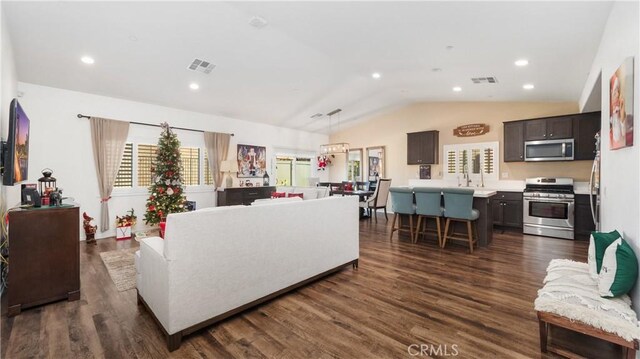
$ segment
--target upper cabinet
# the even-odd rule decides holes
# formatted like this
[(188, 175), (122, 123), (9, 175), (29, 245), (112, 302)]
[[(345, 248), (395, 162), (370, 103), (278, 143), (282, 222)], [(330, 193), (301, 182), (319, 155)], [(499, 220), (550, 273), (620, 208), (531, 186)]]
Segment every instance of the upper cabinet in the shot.
[(574, 160), (593, 160), (595, 156), (595, 141), (594, 136), (600, 129), (600, 112), (586, 113), (562, 116), (558, 116), (536, 119), (513, 121), (504, 123), (504, 162), (513, 162), (524, 161), (524, 141), (548, 140), (563, 139), (573, 138), (575, 147), (574, 154)]
[(504, 162), (513, 162), (524, 161), (524, 121), (517, 121), (515, 122), (508, 122), (504, 123)]
[(574, 157), (575, 160), (594, 160), (596, 151), (595, 142), (595, 134), (601, 130), (601, 112), (591, 112), (589, 113), (580, 114), (574, 116), (573, 126), (573, 130), (575, 142)]
[(562, 116), (560, 117), (555, 117), (539, 119), (534, 119), (525, 121), (525, 141), (555, 139), (564, 139), (573, 137), (573, 120), (572, 116)]
[(407, 164), (411, 165), (420, 164), (438, 164), (439, 158), (439, 131), (422, 131), (424, 132), (407, 133)]

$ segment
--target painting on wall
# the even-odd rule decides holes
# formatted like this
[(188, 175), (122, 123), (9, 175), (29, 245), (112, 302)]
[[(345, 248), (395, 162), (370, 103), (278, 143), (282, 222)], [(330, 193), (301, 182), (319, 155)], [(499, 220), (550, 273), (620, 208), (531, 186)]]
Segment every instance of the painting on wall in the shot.
[(609, 129), (610, 149), (613, 150), (633, 146), (633, 122), (634, 78), (633, 57), (628, 57), (623, 63), (614, 73), (611, 77), (609, 85), (610, 90), (609, 125)]
[(266, 171), (266, 165), (267, 161), (266, 152), (266, 147), (260, 146), (238, 144), (237, 147), (238, 178), (263, 177)]
[(380, 172), (380, 158), (378, 157), (374, 157), (370, 156), (369, 159), (369, 176), (372, 177), (379, 176)]

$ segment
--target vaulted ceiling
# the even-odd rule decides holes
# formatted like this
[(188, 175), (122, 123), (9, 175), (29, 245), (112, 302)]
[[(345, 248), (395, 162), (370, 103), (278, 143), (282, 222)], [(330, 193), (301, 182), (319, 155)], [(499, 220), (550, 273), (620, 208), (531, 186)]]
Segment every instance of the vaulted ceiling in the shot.
[[(387, 109), (419, 101), (578, 101), (599, 43), (610, 8), (611, 2), (446, 2), (2, 2), (14, 47), (19, 81), (27, 82), (312, 131), (325, 131), (329, 123), (327, 117), (311, 118), (316, 113), (325, 114), (337, 108), (342, 108), (339, 120), (343, 122), (358, 120)], [(196, 57), (216, 64), (210, 74), (192, 71), (187, 68)], [(474, 84), (470, 78), (496, 76), (498, 84)], [(255, 27), (249, 24), (255, 16), (265, 20), (267, 26)], [(522, 58), (529, 59), (529, 66), (515, 67), (514, 61)], [(89, 66), (80, 61), (81, 56), (91, 56), (96, 62)], [(521, 87), (527, 83), (535, 85), (532, 91)], [(189, 89), (190, 83), (198, 83), (199, 90)], [(382, 76), (378, 79), (371, 78), (374, 71)], [(462, 87), (460, 92), (451, 91), (454, 86)]]

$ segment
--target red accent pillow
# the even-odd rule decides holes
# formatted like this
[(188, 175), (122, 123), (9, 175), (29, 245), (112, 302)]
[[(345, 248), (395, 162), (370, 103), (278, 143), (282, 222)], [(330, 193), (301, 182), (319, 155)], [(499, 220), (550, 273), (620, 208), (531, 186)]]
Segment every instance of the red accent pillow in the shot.
[(303, 193), (288, 193), (287, 196), (289, 198), (294, 197), (298, 197), (303, 198)]
[(344, 189), (348, 191), (352, 191), (353, 189), (353, 184), (349, 182), (350, 183), (346, 183), (345, 186), (345, 188)]
[(161, 222), (159, 223), (160, 229), (160, 236), (163, 240), (164, 238), (164, 237), (166, 226), (166, 222)]
[(286, 197), (286, 193), (284, 192), (272, 192), (271, 194), (271, 198), (284, 198)]

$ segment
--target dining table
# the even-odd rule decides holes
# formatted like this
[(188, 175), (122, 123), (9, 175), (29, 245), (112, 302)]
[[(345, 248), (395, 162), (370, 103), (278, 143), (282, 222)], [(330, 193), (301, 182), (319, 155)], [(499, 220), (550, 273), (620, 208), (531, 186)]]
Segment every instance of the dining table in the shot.
[[(369, 198), (371, 196), (375, 193), (374, 191), (366, 190), (343, 190), (342, 193), (343, 196), (347, 195), (358, 196), (359, 196), (359, 201), (362, 202)], [(368, 218), (368, 216), (364, 214), (366, 213), (365, 212), (364, 208), (359, 206), (359, 218), (361, 219)]]

